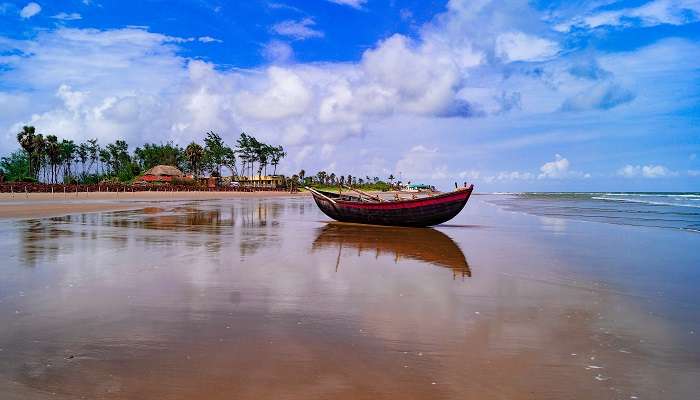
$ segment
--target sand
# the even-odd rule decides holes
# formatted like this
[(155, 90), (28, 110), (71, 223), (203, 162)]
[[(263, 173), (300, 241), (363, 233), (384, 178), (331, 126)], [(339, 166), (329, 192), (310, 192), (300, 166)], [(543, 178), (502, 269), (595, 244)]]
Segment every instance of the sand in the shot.
[(700, 372), (700, 302), (696, 293), (700, 278), (700, 235), (684, 231), (567, 220), (506, 211), (482, 197), (474, 198), (454, 220), (435, 229), (409, 229), (332, 223), (320, 212), (310, 198), (250, 198), (218, 201), (163, 201), (143, 210), (75, 215), (46, 219), (0, 220), (0, 396), (1, 400), (74, 399), (461, 399), (696, 399)]
[(70, 214), (139, 209), (150, 206), (155, 202), (186, 200), (206, 200), (231, 198), (282, 197), (309, 196), (309, 193), (268, 192), (200, 192), (102, 192), (54, 193), (14, 193), (0, 193), (0, 218), (39, 218), (66, 215)]

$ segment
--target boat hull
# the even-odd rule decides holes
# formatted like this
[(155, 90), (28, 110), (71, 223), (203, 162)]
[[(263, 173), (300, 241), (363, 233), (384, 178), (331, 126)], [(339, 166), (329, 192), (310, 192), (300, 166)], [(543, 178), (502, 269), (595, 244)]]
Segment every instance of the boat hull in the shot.
[(371, 202), (349, 201), (338, 198), (336, 193), (320, 192), (322, 195), (312, 192), (315, 202), (324, 214), (337, 221), (378, 225), (424, 227), (441, 224), (454, 218), (465, 206), (473, 190), (473, 185), (467, 188), (436, 196), (401, 201)]

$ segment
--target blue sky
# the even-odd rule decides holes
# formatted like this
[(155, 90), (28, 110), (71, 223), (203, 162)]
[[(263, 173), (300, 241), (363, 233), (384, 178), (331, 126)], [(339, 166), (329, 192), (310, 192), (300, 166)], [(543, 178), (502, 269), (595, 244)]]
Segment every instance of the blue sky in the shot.
[(389, 174), (446, 187), (453, 181), (471, 181), (484, 191), (559, 190), (700, 190), (700, 0), (604, 1), (401, 1), (349, 0), (283, 1), (119, 1), (81, 0), (21, 2), (0, 0), (0, 136), (0, 153), (15, 150), (15, 134), (24, 123), (37, 126), (40, 131), (78, 140), (96, 137), (103, 143), (123, 137), (133, 146), (148, 142), (174, 141), (183, 145), (213, 129), (232, 142), (241, 130), (288, 148), (289, 156), (280, 167), (286, 173), (321, 170), (384, 177)]

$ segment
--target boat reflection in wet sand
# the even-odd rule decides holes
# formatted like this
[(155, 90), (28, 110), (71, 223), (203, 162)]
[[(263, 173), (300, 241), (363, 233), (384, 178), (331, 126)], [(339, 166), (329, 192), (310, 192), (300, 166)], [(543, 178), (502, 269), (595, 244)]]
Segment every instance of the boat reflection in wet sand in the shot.
[(457, 244), (445, 234), (432, 228), (413, 228), (372, 226), (357, 224), (331, 222), (323, 227), (311, 246), (313, 250), (328, 248), (338, 248), (338, 255), (336, 265), (336, 271), (339, 265), (342, 250), (349, 248), (358, 250), (360, 254), (364, 251), (375, 252), (377, 256), (384, 254), (394, 255), (396, 262), (403, 258), (415, 260), (450, 269), (453, 271), (453, 277), (471, 277), (472, 273), (465, 256)]
[(348, 187), (345, 188), (357, 194), (353, 196), (346, 192), (336, 193), (318, 190), (310, 187), (305, 187), (313, 196), (316, 203), (323, 213), (337, 221), (381, 225), (422, 227), (436, 225), (448, 221), (456, 216), (464, 208), (474, 188), (472, 184), (468, 187), (462, 187), (451, 192), (430, 196), (394, 200), (390, 201), (381, 197)]

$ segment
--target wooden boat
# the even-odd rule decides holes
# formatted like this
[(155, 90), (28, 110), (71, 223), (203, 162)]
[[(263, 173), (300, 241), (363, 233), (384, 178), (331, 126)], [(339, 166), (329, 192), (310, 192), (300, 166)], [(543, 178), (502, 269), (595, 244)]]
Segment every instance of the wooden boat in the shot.
[(335, 269), (338, 270), (343, 249), (359, 256), (365, 253), (393, 256), (397, 263), (403, 259), (413, 260), (452, 270), (454, 278), (460, 277), (464, 278), (472, 276), (472, 271), (463, 252), (451, 238), (438, 230), (432, 229), (377, 226), (330, 222), (319, 230), (318, 234), (312, 245), (312, 251), (338, 248), (338, 256)]
[(347, 188), (359, 194), (359, 195), (342, 194), (316, 190), (312, 188), (306, 187), (311, 193), (318, 207), (328, 216), (338, 221), (380, 225), (421, 227), (432, 226), (448, 221), (457, 215), (466, 204), (473, 190), (473, 184), (468, 187), (460, 188), (448, 193), (425, 197), (388, 201), (355, 189)]

